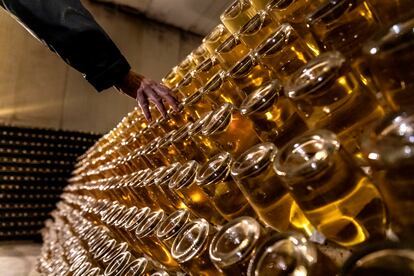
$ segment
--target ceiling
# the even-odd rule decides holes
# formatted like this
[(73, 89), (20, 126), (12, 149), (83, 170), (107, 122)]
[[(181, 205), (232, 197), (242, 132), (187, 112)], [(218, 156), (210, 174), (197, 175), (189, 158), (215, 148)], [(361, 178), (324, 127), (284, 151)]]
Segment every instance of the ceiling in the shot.
[(151, 19), (161, 22), (201, 35), (205, 35), (215, 26), (220, 22), (219, 17), (226, 7), (231, 4), (234, 0), (94, 0), (98, 2), (105, 2), (120, 5), (142, 14)]

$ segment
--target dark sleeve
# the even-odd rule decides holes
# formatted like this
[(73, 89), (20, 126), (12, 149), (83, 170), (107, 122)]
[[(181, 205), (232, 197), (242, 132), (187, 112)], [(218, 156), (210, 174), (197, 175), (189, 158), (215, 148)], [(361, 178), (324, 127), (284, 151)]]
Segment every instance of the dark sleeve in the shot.
[(130, 69), (130, 65), (110, 38), (97, 23), (92, 16), (83, 6), (79, 0), (0, 0), (0, 4), (18, 19), (33, 34), (42, 41), (47, 44), (50, 49), (55, 52), (66, 62), (71, 66), (84, 74), (85, 78), (99, 91), (101, 91), (112, 86), (124, 77)]

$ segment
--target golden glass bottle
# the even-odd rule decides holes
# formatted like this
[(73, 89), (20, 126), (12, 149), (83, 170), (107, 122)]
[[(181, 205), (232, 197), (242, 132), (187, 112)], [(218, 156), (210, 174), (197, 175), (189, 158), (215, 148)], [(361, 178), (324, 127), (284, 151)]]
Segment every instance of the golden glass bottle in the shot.
[[(156, 138), (156, 137), (149, 127), (147, 127), (138, 133), (135, 137), (136, 138), (135, 145), (140, 146), (140, 147), (148, 144)], [(157, 119), (153, 117), (154, 121), (155, 120)]]
[(119, 229), (120, 234), (124, 237), (123, 238), (135, 252), (142, 253), (142, 251), (136, 242), (136, 238), (135, 233), (137, 226), (148, 216), (151, 211), (151, 209), (147, 207), (146, 207), (139, 209), (132, 215), (124, 223)]
[(215, 225), (221, 225), (225, 220), (210, 201), (207, 195), (196, 183), (195, 179), (200, 166), (196, 161), (189, 161), (182, 166), (181, 170), (176, 173), (171, 179), (169, 185), (170, 190), (177, 194), (189, 209), (193, 213), (198, 217), (202, 217), (206, 219), (211, 223)]
[(365, 276), (388, 275), (413, 275), (414, 271), (414, 249), (409, 245), (400, 243), (384, 242), (385, 243), (371, 245), (357, 251), (346, 261), (339, 275), (344, 276)]
[(115, 259), (110, 262), (106, 268), (104, 272), (104, 276), (119, 276), (129, 263), (132, 257), (131, 253), (127, 251), (120, 254), (119, 254), (118, 258)]
[(186, 75), (195, 69), (196, 65), (193, 59), (193, 57), (190, 53), (190, 55), (186, 56), (179, 64), (177, 69), (179, 73), (185, 77)]
[(209, 196), (210, 200), (223, 217), (228, 221), (240, 216), (255, 216), (255, 213), (238, 187), (230, 175), (230, 171), (233, 160), (229, 152), (223, 152), (209, 159), (198, 171), (196, 179), (197, 185), (202, 188), (205, 193)]
[(299, 34), (304, 40), (313, 53), (314, 55), (318, 55), (320, 52), (319, 46), (311, 33), (307, 25), (307, 16), (315, 11), (325, 0), (284, 0), (280, 1), (260, 0), (251, 0), (254, 6), (259, 6), (273, 16), (275, 20), (281, 24), (287, 23), (291, 25)]
[(222, 69), (220, 63), (220, 62), (215, 55), (214, 55), (207, 59), (197, 67), (194, 73), (194, 77), (198, 79), (202, 85), (204, 85), (216, 74)]
[(242, 26), (246, 24), (256, 13), (255, 9), (248, 0), (236, 0), (230, 5), (228, 7), (223, 13), (220, 17), (220, 19), (224, 26), (233, 34), (238, 32)]
[(140, 257), (130, 262), (130, 263), (122, 272), (122, 276), (147, 276), (151, 274), (151, 273), (155, 271), (155, 268), (151, 261), (150, 261), (145, 257)]
[(165, 166), (178, 162), (184, 162), (186, 161), (186, 157), (182, 154), (179, 148), (178, 148), (172, 143), (171, 138), (177, 131), (176, 132), (175, 130), (170, 132), (160, 139), (157, 145), (157, 149), (159, 153), (159, 156), (163, 158), (163, 163)]
[(126, 252), (126, 251), (128, 248), (128, 244), (124, 242), (120, 243), (121, 242), (115, 242), (115, 245), (109, 251), (105, 252), (101, 258), (101, 261), (106, 265), (107, 265), (114, 259), (118, 257), (121, 253)]
[(230, 69), (234, 64), (248, 54), (249, 48), (243, 44), (240, 40), (237, 35), (233, 35), (228, 38), (221, 44), (215, 49), (216, 56), (220, 62), (221, 67), (226, 70)]
[(152, 183), (155, 179), (157, 177), (164, 171), (166, 167), (165, 166), (161, 166), (156, 169), (150, 173), (143, 179), (142, 180), (138, 187), (138, 189), (136, 193), (139, 197), (145, 204), (145, 206), (146, 206), (150, 207), (153, 211), (162, 209), (159, 202), (153, 197), (151, 195), (151, 191), (147, 187), (152, 184)]
[(279, 23), (274, 20), (266, 11), (261, 10), (241, 27), (238, 35), (241, 41), (245, 44), (251, 49), (253, 49), (259, 45), (262, 42), (278, 27)]
[(337, 269), (330, 259), (321, 253), (315, 245), (307, 240), (303, 235), (296, 233), (282, 233), (273, 235), (263, 242), (256, 252), (256, 254), (250, 262), (247, 273), (248, 276), (261, 275), (266, 276), (275, 275), (279, 276), (286, 275), (307, 275), (311, 276), (328, 275), (337, 275)]
[(151, 142), (147, 145), (142, 153), (142, 156), (151, 164), (151, 168), (154, 169), (163, 166), (169, 165), (168, 160), (158, 149), (158, 145), (162, 139), (162, 137), (158, 137)]
[(212, 238), (216, 230), (204, 219), (197, 219), (186, 224), (176, 237), (172, 246), (171, 253), (174, 259), (178, 261), (185, 271), (192, 275), (203, 275), (210, 276), (224, 275), (214, 266), (209, 257), (209, 253), (208, 249)]
[(168, 166), (167, 166), (164, 172), (164, 173), (154, 180), (157, 187), (161, 189), (163, 193), (168, 199), (171, 205), (172, 204), (177, 210), (180, 209), (186, 209), (187, 207), (181, 199), (173, 191), (169, 189), (169, 183), (172, 177), (181, 169), (182, 165), (179, 163), (175, 163)]
[(381, 26), (368, 1), (362, 0), (356, 1), (350, 0), (344, 1), (327, 1), (321, 4), (318, 9), (308, 16), (308, 23), (314, 36), (325, 50), (329, 51), (334, 50), (338, 50), (348, 58), (352, 58), (359, 54), (361, 47), (365, 41), (367, 39), (378, 30)]
[(191, 222), (191, 216), (189, 211), (185, 209), (179, 209), (166, 218), (160, 225), (157, 229), (156, 234), (159, 240), (170, 250), (171, 250), (173, 243), (175, 238), (187, 223)]
[[(274, 72), (262, 64), (259, 63), (254, 53), (251, 53), (237, 63), (232, 68), (228, 73), (228, 77), (233, 81), (244, 94), (248, 95), (264, 84), (276, 78), (276, 76)], [(237, 107), (241, 105), (236, 103)]]
[(244, 152), (235, 162), (232, 167), (231, 172), (232, 176), (247, 199), (258, 215), (261, 221), (278, 231), (285, 231), (291, 229), (299, 229), (305, 232), (309, 236), (313, 233), (314, 229), (297, 206), (280, 179), (273, 170), (272, 165), (277, 149), (272, 143), (263, 143), (255, 146)]
[(194, 63), (196, 67), (197, 67), (207, 59), (210, 58), (211, 54), (210, 53), (206, 47), (204, 43), (201, 44), (201, 45), (191, 52), (191, 55)]
[(139, 219), (139, 217), (143, 216), (149, 212), (149, 208), (142, 208), (133, 207), (126, 209), (123, 215), (119, 217), (115, 222), (114, 220), (113, 226), (111, 229), (111, 235), (112, 235), (116, 238), (121, 241), (124, 241), (130, 244), (132, 243), (129, 233), (125, 233), (124, 227), (129, 223), (131, 223), (131, 220), (136, 219), (137, 215)]
[(169, 72), (167, 74), (162, 80), (163, 84), (169, 88), (172, 89), (174, 89), (179, 82), (183, 79), (183, 77), (178, 71), (178, 67), (176, 66)]
[(219, 45), (220, 46), (228, 37), (232, 36), (231, 35), (227, 29), (221, 24), (220, 24), (213, 28), (213, 29), (207, 36), (203, 38), (203, 44), (210, 53), (211, 55), (215, 55), (215, 51)]
[(363, 165), (365, 161), (362, 157), (360, 150), (360, 144), (359, 140), (362, 132), (368, 125), (383, 117), (384, 111), (376, 99), (374, 94), (367, 90), (349, 67), (344, 57), (338, 52), (327, 52), (314, 59), (291, 76), (285, 89), (285, 94), (295, 105), (298, 113), (306, 123), (309, 129), (314, 129), (323, 128), (331, 130), (337, 134), (343, 146)]
[(297, 71), (315, 56), (311, 49), (290, 24), (282, 24), (276, 29), (254, 50), (254, 54), (259, 62), (274, 71), (274, 73), (278, 79), (280, 79), (283, 83), (286, 82), (290, 75)]
[(179, 115), (181, 112), (181, 110), (177, 112), (170, 108), (167, 112), (168, 117), (166, 118), (161, 118), (157, 120), (157, 122), (164, 131), (166, 133), (179, 128), (183, 124), (187, 123), (186, 117), (180, 116)]
[(226, 275), (247, 275), (247, 270), (250, 260), (255, 254), (257, 248), (264, 240), (268, 234), (256, 220), (250, 217), (243, 216), (233, 220), (226, 224), (214, 235), (209, 248), (209, 252), (210, 258), (217, 268), (221, 270)]
[(213, 156), (221, 152), (222, 151), (221, 146), (212, 139), (203, 135), (202, 133), (203, 127), (204, 124), (209, 121), (213, 113), (211, 110), (210, 112), (206, 113), (199, 119), (193, 123), (189, 125), (188, 130), (189, 135), (192, 140), (194, 140), (194, 141), (199, 148), (208, 158)]
[(186, 97), (188, 97), (195, 93), (198, 89), (200, 89), (202, 85), (201, 84), (195, 76), (193, 72), (189, 72), (189, 73), (185, 75), (183, 80), (177, 85), (177, 89)]
[(159, 205), (162, 210), (168, 214), (170, 214), (176, 210), (176, 208), (174, 205), (163, 191), (159, 186), (157, 180), (160, 177), (164, 174), (167, 168), (163, 167), (162, 169), (160, 168), (154, 171), (153, 176), (151, 179), (144, 184), (150, 198)]
[(201, 163), (205, 162), (208, 158), (189, 135), (188, 127), (192, 124), (190, 123), (183, 126), (171, 136), (171, 142), (173, 146), (180, 150), (180, 154), (187, 160), (194, 160)]
[(369, 5), (371, 6), (374, 12), (377, 16), (379, 20), (383, 25), (388, 26), (392, 23), (394, 24), (400, 20), (407, 18), (411, 15), (412, 16), (412, 0), (392, 0), (388, 1), (376, 0), (368, 0)]
[(314, 130), (294, 139), (279, 151), (275, 159), (274, 166), (275, 171), (283, 180), (290, 193), (311, 223), (329, 240), (346, 247), (352, 247), (368, 241), (384, 238), (386, 223), (387, 222), (384, 205), (379, 191), (370, 178), (359, 168), (348, 154), (342, 147), (334, 133), (327, 130)]
[(122, 192), (123, 194), (128, 196), (130, 200), (125, 200), (126, 205), (129, 206), (134, 206), (145, 207), (145, 202), (141, 196), (140, 191), (142, 189), (141, 184), (142, 186), (143, 181), (152, 171), (148, 169), (142, 171), (134, 178), (124, 187), (122, 188)]
[(271, 142), (275, 144), (276, 146), (281, 147), (293, 138), (301, 134), (307, 130), (307, 126), (297, 113), (294, 107), (286, 97), (285, 97), (283, 89), (279, 81), (275, 80), (265, 84), (249, 95), (245, 99), (240, 107), (240, 113), (245, 116), (249, 117), (253, 121), (255, 129), (262, 141)]
[(253, 122), (249, 119), (242, 116), (238, 110), (230, 103), (225, 103), (213, 112), (210, 119), (203, 124), (202, 134), (213, 140), (220, 145), (222, 149), (229, 152), (236, 158), (246, 150), (256, 144), (260, 142), (259, 138), (256, 132), (255, 133)]
[(414, 157), (413, 153), (414, 145), (413, 141), (414, 129), (414, 116), (412, 112), (404, 112), (402, 113), (396, 113), (388, 116), (378, 123), (365, 134), (363, 141), (363, 152), (370, 162), (374, 170), (374, 178), (378, 180), (378, 185), (386, 204), (390, 219), (391, 228), (401, 239), (412, 239), (414, 231), (414, 219), (412, 215), (412, 211), (414, 207), (414, 197), (412, 191), (414, 181), (412, 175), (412, 170), (414, 167)]
[(143, 252), (152, 258), (156, 261), (164, 265), (169, 269), (176, 271), (179, 270), (179, 264), (174, 260), (169, 251), (158, 239), (155, 234), (157, 229), (161, 223), (165, 218), (165, 213), (162, 211), (156, 211), (149, 214), (137, 227), (135, 233), (137, 240), (138, 245)]
[(200, 90), (196, 91), (194, 94), (189, 97), (188, 97), (183, 100), (183, 104), (184, 108), (183, 108), (182, 112), (186, 113), (188, 117), (190, 117), (196, 120), (202, 117), (202, 115), (212, 110), (215, 104), (214, 100), (213, 102), (208, 96), (207, 98), (206, 92), (205, 92), (200, 89)]
[(162, 128), (158, 122), (163, 117), (160, 117), (151, 122), (148, 126), (151, 131), (156, 139), (158, 137), (163, 137), (166, 133), (166, 131)]
[(414, 105), (414, 98), (411, 93), (414, 87), (412, 64), (414, 61), (413, 45), (414, 41), (414, 35), (412, 31), (414, 27), (414, 19), (412, 16), (410, 19), (399, 22), (388, 28), (377, 35), (364, 45), (363, 52), (363, 64), (368, 67), (370, 76), (367, 77), (372, 77), (378, 89), (383, 95), (386, 101), (394, 111), (402, 109), (411, 109)]
[(228, 102), (234, 104), (235, 106), (239, 106), (245, 97), (245, 93), (238, 88), (225, 71), (219, 71), (216, 75), (212, 77), (210, 81), (204, 86), (202, 92), (204, 97), (209, 98), (211, 102), (213, 102), (215, 106), (219, 105), (223, 103)]

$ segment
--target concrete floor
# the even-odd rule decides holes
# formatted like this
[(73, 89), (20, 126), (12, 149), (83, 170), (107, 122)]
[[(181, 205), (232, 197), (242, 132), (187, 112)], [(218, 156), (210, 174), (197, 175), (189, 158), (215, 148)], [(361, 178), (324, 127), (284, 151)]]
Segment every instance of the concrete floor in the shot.
[(35, 264), (40, 253), (41, 246), (42, 245), (28, 242), (0, 242), (0, 276), (39, 276), (39, 274), (34, 271)]

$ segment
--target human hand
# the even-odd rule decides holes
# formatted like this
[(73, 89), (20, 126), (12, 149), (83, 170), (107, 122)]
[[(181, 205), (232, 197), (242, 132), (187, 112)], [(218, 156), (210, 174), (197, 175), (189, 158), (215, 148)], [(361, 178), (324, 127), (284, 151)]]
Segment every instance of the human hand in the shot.
[(148, 121), (152, 121), (151, 114), (149, 108), (149, 102), (153, 102), (163, 117), (167, 117), (167, 111), (163, 101), (167, 102), (175, 111), (179, 111), (178, 102), (172, 94), (171, 90), (165, 86), (134, 72), (130, 70), (128, 73), (119, 83), (115, 85), (120, 91), (137, 100), (138, 103), (142, 110), (145, 117)]

